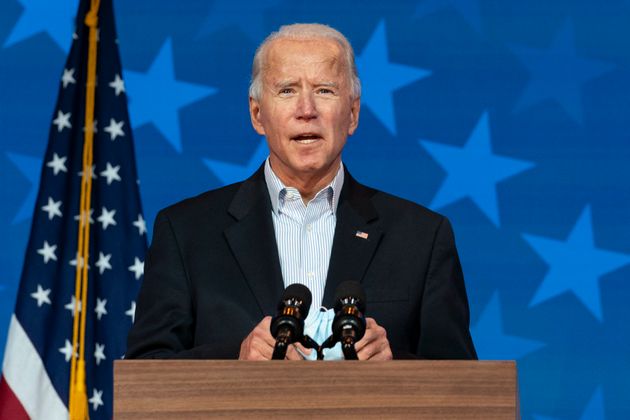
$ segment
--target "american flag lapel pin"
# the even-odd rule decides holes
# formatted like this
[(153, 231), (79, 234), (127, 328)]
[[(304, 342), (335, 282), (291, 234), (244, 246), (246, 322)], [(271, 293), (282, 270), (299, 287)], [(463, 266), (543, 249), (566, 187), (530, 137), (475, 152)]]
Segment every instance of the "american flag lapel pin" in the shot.
[(355, 236), (360, 238), (365, 239), (367, 240), (369, 235), (368, 234), (368, 233), (361, 231), (356, 231)]

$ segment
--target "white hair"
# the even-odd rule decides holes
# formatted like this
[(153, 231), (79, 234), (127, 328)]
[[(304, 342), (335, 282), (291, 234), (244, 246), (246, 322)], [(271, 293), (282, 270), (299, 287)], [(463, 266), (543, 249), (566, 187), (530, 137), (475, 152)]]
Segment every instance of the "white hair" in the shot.
[(344, 35), (335, 29), (327, 25), (321, 24), (298, 24), (294, 24), (281, 26), (279, 30), (270, 34), (260, 45), (257, 49), (253, 60), (252, 71), (252, 76), (249, 88), (249, 96), (259, 101), (262, 96), (262, 71), (265, 67), (266, 55), (268, 47), (274, 40), (281, 39), (303, 40), (328, 39), (336, 41), (342, 49), (349, 78), (350, 85), (353, 98), (359, 98), (361, 95), (361, 85), (355, 62), (354, 53), (351, 45)]

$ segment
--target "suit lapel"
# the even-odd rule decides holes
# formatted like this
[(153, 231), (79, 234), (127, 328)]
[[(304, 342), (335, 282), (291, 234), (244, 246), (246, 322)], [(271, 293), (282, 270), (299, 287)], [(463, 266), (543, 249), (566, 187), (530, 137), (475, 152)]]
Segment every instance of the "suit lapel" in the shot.
[(335, 305), (334, 297), (337, 286), (343, 281), (362, 281), (366, 271), (380, 242), (383, 233), (375, 221), (379, 217), (370, 200), (376, 191), (358, 184), (346, 171), (344, 183), (337, 212), (337, 220), (332, 251), (322, 305), (329, 309)]
[(236, 223), (225, 229), (224, 233), (229, 244), (251, 290), (257, 300), (263, 315), (273, 315), (276, 311), (276, 306), (284, 288), (271, 214), (271, 206), (264, 178), (264, 173), (261, 167), (254, 175), (243, 183), (234, 198), (228, 210), (231, 215), (236, 219)]

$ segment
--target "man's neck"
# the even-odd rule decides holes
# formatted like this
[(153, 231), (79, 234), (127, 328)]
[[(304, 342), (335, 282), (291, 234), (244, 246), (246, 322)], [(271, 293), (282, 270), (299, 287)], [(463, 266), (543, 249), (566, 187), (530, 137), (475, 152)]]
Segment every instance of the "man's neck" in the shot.
[(324, 177), (319, 177), (315, 176), (311, 177), (299, 177), (286, 179), (279, 177), (284, 184), (297, 189), (300, 193), (303, 202), (306, 205), (314, 198), (316, 194), (332, 182), (337, 172), (338, 169), (331, 173), (326, 173)]
[(340, 161), (336, 161), (324, 173), (317, 173), (294, 176), (284, 173), (275, 169), (272, 162), (270, 161), (271, 168), (275, 174), (285, 186), (296, 188), (300, 193), (302, 199), (305, 205), (309, 203), (314, 198), (316, 194), (333, 181), (340, 167)]

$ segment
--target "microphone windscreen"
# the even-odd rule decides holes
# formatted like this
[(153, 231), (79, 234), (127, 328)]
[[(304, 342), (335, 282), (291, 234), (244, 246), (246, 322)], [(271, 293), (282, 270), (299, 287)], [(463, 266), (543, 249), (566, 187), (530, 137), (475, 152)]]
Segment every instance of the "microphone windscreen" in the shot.
[(335, 302), (335, 306), (339, 305), (340, 301), (347, 298), (351, 297), (355, 299), (357, 306), (361, 312), (365, 312), (365, 303), (366, 299), (365, 294), (362, 287), (360, 283), (355, 281), (344, 281), (339, 284), (336, 291)]
[(312, 296), (310, 291), (307, 287), (302, 284), (295, 283), (288, 286), (285, 290), (282, 297), (282, 301), (286, 300), (291, 299), (299, 300), (303, 302), (301, 309), (304, 319), (308, 316), (312, 300)]

